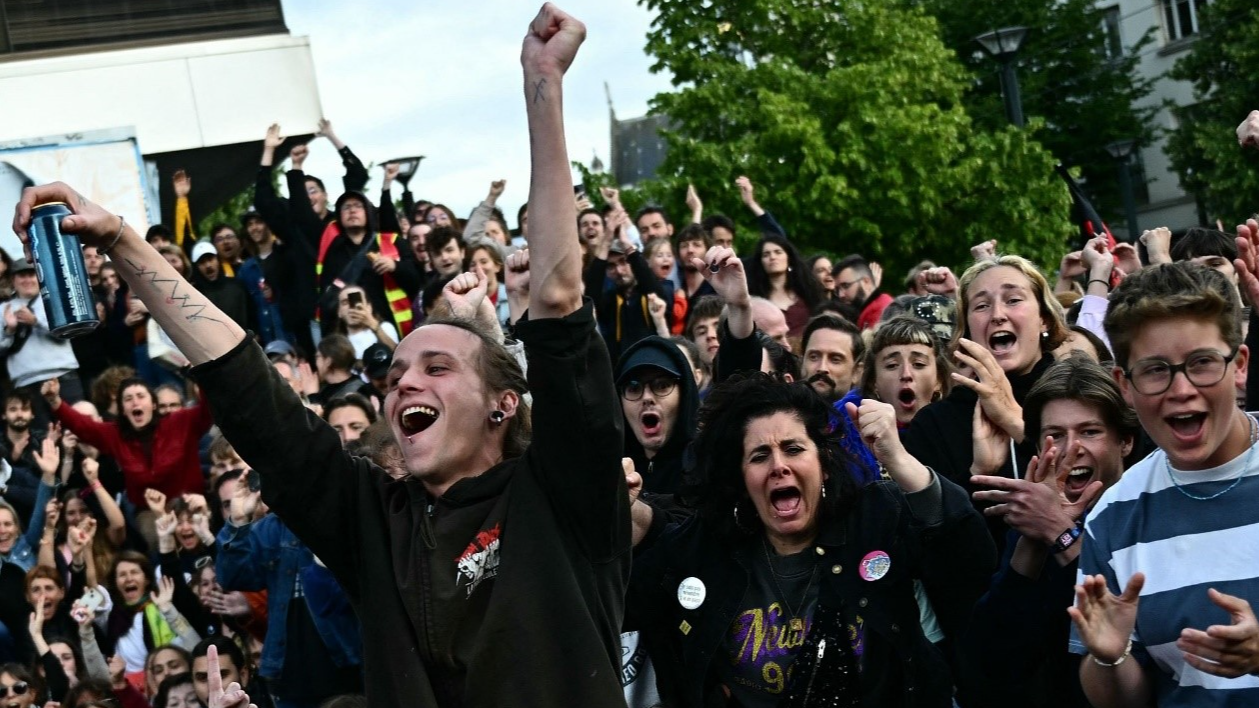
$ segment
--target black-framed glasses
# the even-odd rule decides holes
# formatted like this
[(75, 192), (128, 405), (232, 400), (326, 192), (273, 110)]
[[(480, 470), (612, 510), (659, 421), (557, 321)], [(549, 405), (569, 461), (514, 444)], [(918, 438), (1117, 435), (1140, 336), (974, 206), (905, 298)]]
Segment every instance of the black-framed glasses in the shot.
[(631, 380), (622, 387), (622, 396), (627, 400), (632, 401), (641, 399), (645, 390), (650, 389), (654, 397), (661, 397), (669, 395), (675, 388), (679, 382), (678, 378), (670, 377), (658, 377), (646, 382)]
[(1192, 353), (1185, 361), (1179, 364), (1173, 364), (1161, 359), (1142, 360), (1122, 373), (1131, 382), (1135, 390), (1143, 395), (1160, 395), (1169, 389), (1177, 372), (1184, 373), (1188, 381), (1197, 388), (1204, 388), (1212, 386), (1223, 380), (1229, 364), (1239, 351), (1235, 349), (1227, 355), (1215, 350), (1205, 350)]
[(23, 681), (18, 681), (10, 686), (0, 686), (0, 698), (7, 698), (10, 694), (16, 697), (16, 696), (25, 695), (29, 689), (29, 685)]

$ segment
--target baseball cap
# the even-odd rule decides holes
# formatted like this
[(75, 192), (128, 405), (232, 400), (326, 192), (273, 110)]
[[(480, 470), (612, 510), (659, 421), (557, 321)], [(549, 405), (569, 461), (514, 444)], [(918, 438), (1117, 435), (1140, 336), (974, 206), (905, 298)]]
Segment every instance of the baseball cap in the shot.
[(263, 220), (261, 215), (255, 208), (251, 207), (241, 216), (241, 221), (242, 227), (245, 226), (253, 219)]
[(369, 378), (378, 379), (386, 376), (392, 361), (392, 352), (382, 344), (376, 343), (369, 346), (365, 351), (362, 358), (364, 369)]
[(199, 240), (193, 247), (191, 254), (193, 263), (197, 263), (203, 258), (210, 255), (217, 256), (217, 250), (213, 244), (207, 240)]
[(918, 296), (909, 302), (908, 310), (912, 315), (928, 323), (935, 334), (941, 341), (947, 343), (952, 339), (956, 325), (956, 303), (953, 299), (940, 295), (933, 295)]
[[(675, 360), (660, 347), (651, 345), (637, 347), (622, 363), (616, 383), (619, 387), (629, 379), (634, 372), (644, 368), (655, 368), (661, 370), (670, 375), (680, 378), (681, 373)], [(668, 342), (671, 347), (676, 346)]]
[(283, 340), (275, 340), (265, 345), (265, 353), (269, 358), (273, 358), (287, 356), (296, 356), (296, 351), (292, 344)]

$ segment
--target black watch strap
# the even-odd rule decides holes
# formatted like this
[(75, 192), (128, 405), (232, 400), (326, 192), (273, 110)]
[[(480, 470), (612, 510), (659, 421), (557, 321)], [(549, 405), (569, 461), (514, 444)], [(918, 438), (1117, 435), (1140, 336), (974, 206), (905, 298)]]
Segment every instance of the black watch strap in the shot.
[(1051, 549), (1054, 554), (1062, 553), (1075, 544), (1082, 534), (1082, 523), (1078, 522), (1077, 523), (1059, 535)]

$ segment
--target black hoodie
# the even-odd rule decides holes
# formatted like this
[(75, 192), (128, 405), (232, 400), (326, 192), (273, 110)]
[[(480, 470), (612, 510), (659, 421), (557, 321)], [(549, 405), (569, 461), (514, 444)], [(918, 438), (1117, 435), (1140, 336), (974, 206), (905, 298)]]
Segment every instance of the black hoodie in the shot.
[(699, 404), (699, 395), (689, 361), (676, 344), (659, 336), (650, 336), (638, 341), (625, 350), (617, 363), (616, 376), (618, 382), (627, 371), (626, 366), (636, 352), (645, 348), (654, 348), (665, 354), (676, 366), (680, 374), (680, 399), (677, 411), (677, 419), (672, 426), (669, 437), (664, 446), (650, 459), (628, 423), (625, 426), (625, 456), (632, 459), (636, 469), (643, 478), (643, 491), (650, 494), (676, 494), (681, 487), (684, 465), (684, 453), (696, 433)]

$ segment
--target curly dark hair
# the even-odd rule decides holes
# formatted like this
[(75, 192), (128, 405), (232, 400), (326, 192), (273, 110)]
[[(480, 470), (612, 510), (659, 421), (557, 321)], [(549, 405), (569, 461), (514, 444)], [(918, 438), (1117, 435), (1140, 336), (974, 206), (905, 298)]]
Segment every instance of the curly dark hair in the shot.
[(818, 448), (826, 492), (821, 507), (822, 518), (840, 518), (857, 495), (858, 486), (848, 467), (848, 458), (840, 446), (838, 438), (830, 434), (831, 407), (806, 383), (781, 383), (765, 373), (738, 374), (710, 391), (699, 412), (698, 433), (692, 444), (694, 463), (682, 490), (683, 502), (693, 507), (706, 527), (720, 538), (733, 542), (763, 530), (763, 524), (752, 507), (744, 480), (742, 463), (744, 438), (751, 421), (782, 412), (791, 413), (801, 420), (810, 438)]

